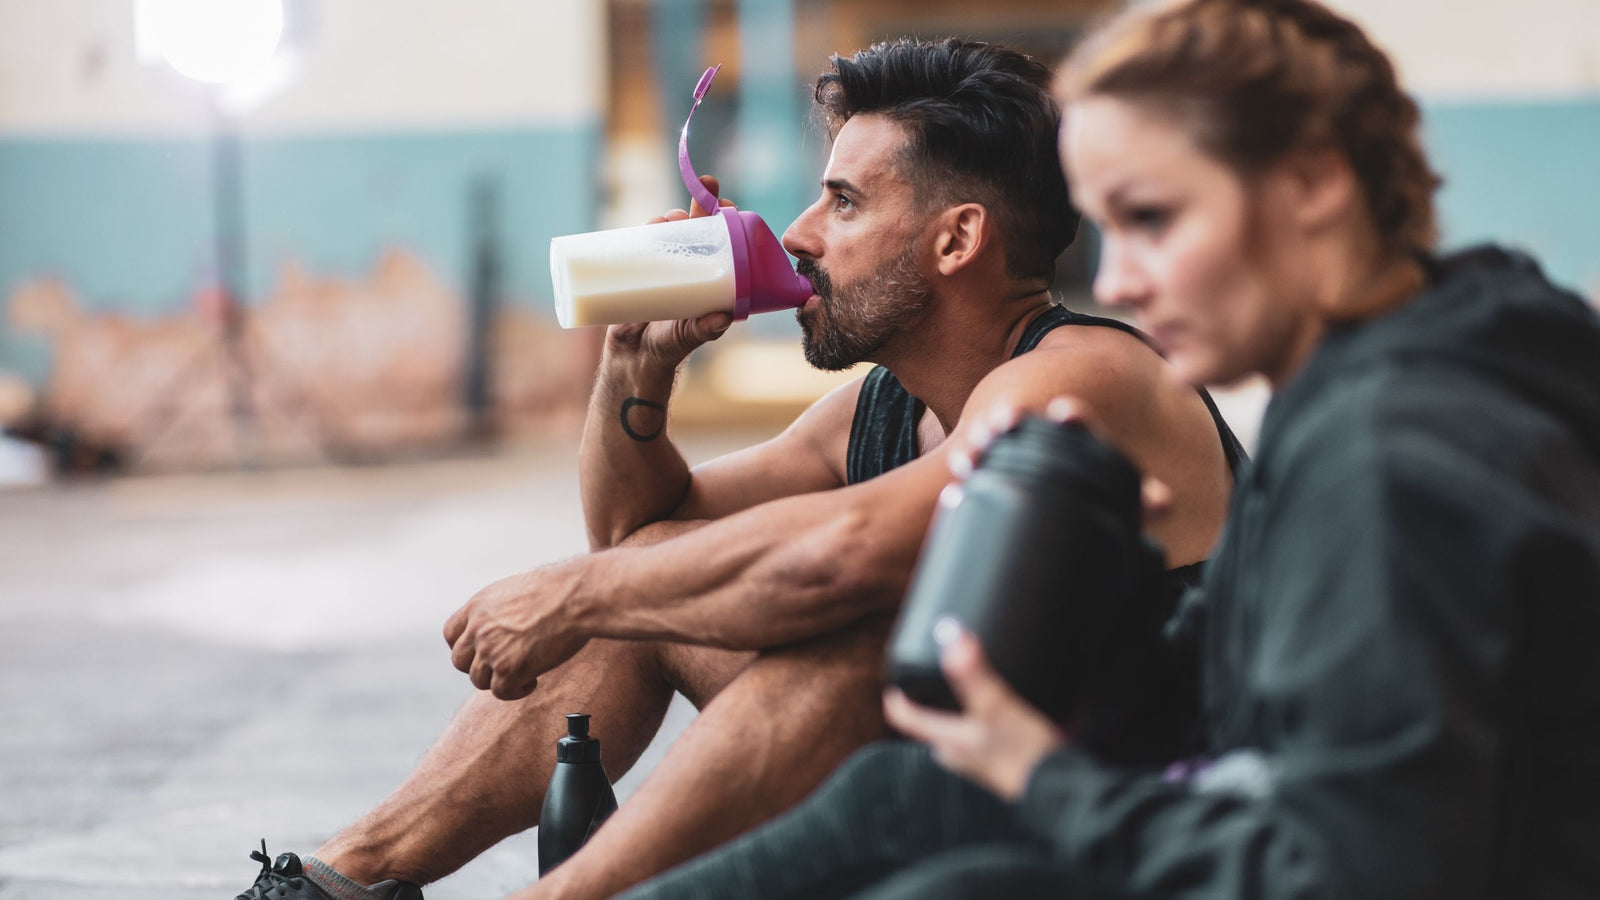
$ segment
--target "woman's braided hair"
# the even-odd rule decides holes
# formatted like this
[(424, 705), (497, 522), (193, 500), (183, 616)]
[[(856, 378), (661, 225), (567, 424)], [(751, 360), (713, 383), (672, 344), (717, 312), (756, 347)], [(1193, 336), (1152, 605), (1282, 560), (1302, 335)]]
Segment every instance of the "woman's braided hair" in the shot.
[(1093, 96), (1110, 96), (1151, 107), (1174, 118), (1200, 148), (1249, 178), (1298, 149), (1334, 147), (1346, 156), (1361, 186), (1382, 246), (1392, 254), (1430, 250), (1438, 238), (1432, 198), (1440, 180), (1426, 159), (1419, 137), (1420, 112), (1414, 100), (1400, 88), (1393, 65), (1358, 26), (1313, 0), (1181, 0), (1133, 9), (1101, 28), (1074, 51), (1058, 76), (1055, 89), (1065, 104)]

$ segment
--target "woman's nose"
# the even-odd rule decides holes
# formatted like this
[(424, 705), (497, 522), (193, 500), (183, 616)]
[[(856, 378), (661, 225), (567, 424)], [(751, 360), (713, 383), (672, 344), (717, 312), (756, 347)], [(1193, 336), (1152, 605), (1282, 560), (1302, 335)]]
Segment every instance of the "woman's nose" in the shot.
[(1118, 240), (1106, 239), (1103, 243), (1098, 267), (1093, 286), (1093, 292), (1097, 302), (1109, 306), (1135, 306), (1145, 299), (1148, 293), (1148, 282), (1137, 264)]

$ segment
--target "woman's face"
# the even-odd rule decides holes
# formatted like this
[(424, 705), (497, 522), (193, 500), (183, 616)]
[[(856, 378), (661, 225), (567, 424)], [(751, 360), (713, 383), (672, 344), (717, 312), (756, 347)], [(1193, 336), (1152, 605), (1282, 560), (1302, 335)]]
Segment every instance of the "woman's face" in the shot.
[(1228, 383), (1258, 372), (1278, 386), (1299, 369), (1320, 335), (1321, 327), (1295, 273), (1293, 224), (1269, 173), (1247, 185), (1229, 168), (1200, 151), (1178, 127), (1130, 102), (1104, 97), (1093, 97), (1068, 105), (1061, 134), (1061, 156), (1077, 206), (1101, 230), (1103, 245), (1093, 292), (1100, 303), (1130, 307), (1184, 380), (1194, 384)]

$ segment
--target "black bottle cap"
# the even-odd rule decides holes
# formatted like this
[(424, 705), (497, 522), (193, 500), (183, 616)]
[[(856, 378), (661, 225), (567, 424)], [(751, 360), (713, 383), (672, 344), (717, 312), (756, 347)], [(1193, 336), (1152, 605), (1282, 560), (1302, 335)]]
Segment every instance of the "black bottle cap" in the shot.
[(566, 715), (568, 735), (558, 740), (558, 763), (599, 763), (601, 759), (600, 743), (598, 739), (589, 737), (590, 715), (581, 713)]

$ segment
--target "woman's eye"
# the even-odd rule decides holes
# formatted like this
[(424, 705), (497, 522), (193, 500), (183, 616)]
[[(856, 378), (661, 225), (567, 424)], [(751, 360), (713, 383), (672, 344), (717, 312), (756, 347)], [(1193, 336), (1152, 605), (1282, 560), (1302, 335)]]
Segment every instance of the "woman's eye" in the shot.
[(1168, 225), (1171, 219), (1170, 211), (1165, 208), (1153, 207), (1135, 207), (1129, 210), (1127, 217), (1128, 222), (1135, 228), (1153, 233), (1159, 233)]

